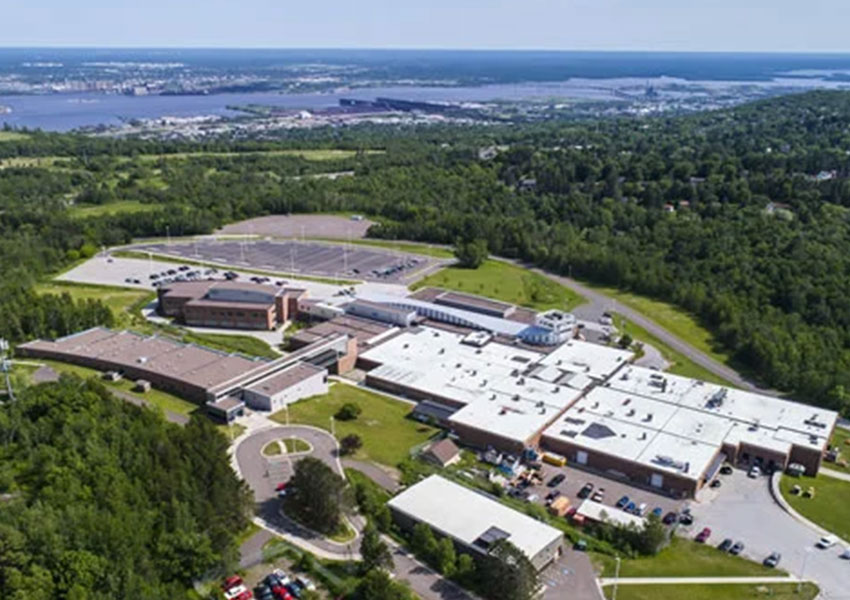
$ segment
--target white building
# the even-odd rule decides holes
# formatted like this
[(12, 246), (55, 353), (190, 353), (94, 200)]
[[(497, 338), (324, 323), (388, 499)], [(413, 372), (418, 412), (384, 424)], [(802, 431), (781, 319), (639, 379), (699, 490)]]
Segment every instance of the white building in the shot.
[(563, 551), (563, 535), (561, 531), (514, 510), (483, 494), (447, 480), (437, 475), (433, 475), (407, 489), (390, 500), (388, 504), (397, 522), (404, 528), (411, 529), (418, 523), (424, 523), (430, 526), (438, 536), (449, 537), (463, 550), (486, 556), (499, 541), (506, 540), (515, 546), (526, 555), (537, 570), (541, 570), (560, 557)]
[(243, 390), (243, 400), (250, 407), (254, 409), (275, 412), (299, 400), (310, 397), (327, 393), (328, 389), (327, 378), (327, 370), (305, 362), (301, 362), (259, 381)]

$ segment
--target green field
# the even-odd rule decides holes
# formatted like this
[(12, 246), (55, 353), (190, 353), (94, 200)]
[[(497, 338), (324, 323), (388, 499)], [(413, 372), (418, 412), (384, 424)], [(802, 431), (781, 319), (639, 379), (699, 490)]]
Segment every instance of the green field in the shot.
[(97, 205), (74, 205), (69, 208), (69, 212), (72, 216), (77, 218), (96, 217), (106, 215), (112, 215), (122, 213), (133, 214), (155, 210), (162, 206), (158, 204), (144, 203), (136, 201), (126, 200)]
[(260, 339), (247, 335), (215, 334), (181, 330), (181, 338), (184, 343), (192, 343), (228, 352), (236, 352), (254, 357), (260, 357), (273, 359), (281, 356), (281, 354), (271, 349), (268, 344)]
[(30, 168), (34, 167), (43, 168), (49, 168), (54, 167), (57, 161), (70, 160), (70, 157), (47, 156), (45, 157), (15, 157), (0, 159), (0, 169), (7, 168)]
[[(290, 422), (308, 424), (330, 431), (331, 417), (337, 413), (343, 404), (352, 402), (360, 406), (362, 412), (357, 419), (349, 421), (335, 420), (334, 425), (337, 439), (341, 439), (350, 433), (360, 435), (364, 446), (356, 453), (355, 458), (372, 461), (393, 467), (409, 456), (410, 449), (424, 442), (434, 435), (439, 430), (406, 418), (412, 408), (409, 404), (350, 385), (341, 383), (332, 383), (328, 394), (314, 397), (293, 404), (289, 409)], [(281, 411), (271, 416), (276, 422), (286, 423), (285, 412)]]
[(587, 285), (595, 290), (606, 295), (616, 302), (621, 303), (639, 312), (680, 339), (686, 342), (721, 363), (728, 364), (730, 357), (719, 346), (710, 332), (698, 323), (696, 319), (686, 311), (672, 304), (612, 288)]
[(134, 384), (131, 380), (122, 380), (115, 382), (106, 381), (101, 379), (101, 372), (85, 367), (52, 360), (40, 359), (37, 361), (45, 364), (60, 373), (66, 373), (73, 374), (85, 379), (96, 378), (108, 388), (118, 390), (137, 398), (145, 400), (163, 410), (177, 414), (188, 416), (199, 408), (196, 404), (189, 402), (169, 393), (156, 389), (152, 389), (146, 393), (137, 393), (132, 391)]
[[(711, 545), (697, 543), (677, 536), (673, 538), (670, 544), (655, 556), (621, 560), (620, 577), (704, 577), (715, 576), (720, 577), (743, 576), (782, 576), (784, 572), (766, 567), (758, 563), (720, 551)], [(601, 569), (601, 577), (614, 577), (615, 561), (613, 557), (594, 553), (593, 560)]]
[(487, 260), (477, 269), (465, 269), (457, 267), (448, 267), (419, 281), (411, 287), (417, 289), (424, 287), (439, 287), (479, 295), (530, 308), (538, 311), (553, 308), (569, 310), (584, 301), (581, 297), (567, 288), (539, 274), (506, 262), (494, 260)]
[(0, 130), (0, 142), (21, 141), (30, 139), (30, 136), (26, 134), (14, 131), (6, 131)]
[[(850, 482), (826, 476), (821, 474), (814, 478), (783, 476), (780, 482), (780, 489), (784, 498), (795, 510), (808, 519), (845, 540), (850, 538)], [(791, 494), (790, 490), (795, 484), (800, 486), (804, 491), (810, 486), (815, 487), (815, 498), (807, 498), (800, 495)]]
[(132, 312), (137, 304), (151, 301), (155, 298), (155, 294), (140, 289), (93, 285), (88, 285), (53, 281), (38, 284), (34, 290), (40, 294), (55, 294), (60, 295), (67, 292), (75, 301), (93, 299), (100, 300), (109, 307), (116, 319), (116, 324), (120, 327), (128, 327), (133, 320)]
[(622, 333), (627, 333), (634, 339), (655, 347), (671, 365), (668, 371), (674, 374), (693, 378), (728, 386), (732, 384), (697, 364), (644, 329), (621, 315), (615, 313), (617, 326)]
[[(814, 584), (808, 583), (803, 584), (801, 592), (797, 592), (799, 586), (795, 583), (786, 584), (706, 584), (684, 585), (665, 584), (661, 585), (619, 585), (617, 592), (617, 600), (752, 600), (760, 599), (773, 600), (813, 600), (818, 594), (818, 588)], [(604, 590), (606, 598), (613, 599), (614, 586), (606, 586)]]

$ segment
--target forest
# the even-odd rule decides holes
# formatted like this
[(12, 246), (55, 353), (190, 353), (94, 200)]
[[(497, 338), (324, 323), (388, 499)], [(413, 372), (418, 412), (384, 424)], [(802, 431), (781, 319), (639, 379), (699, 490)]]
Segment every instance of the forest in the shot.
[(65, 598), (73, 600), (129, 598), (170, 600), (183, 597), (195, 578), (239, 561), (235, 536), (246, 527), (250, 496), (229, 465), (226, 440), (207, 419), (195, 418), (184, 428), (167, 423), (160, 414), (122, 402), (97, 383), (64, 375), (59, 382), (28, 387), (0, 411), (0, 490), (4, 508), (0, 513), (0, 588), (8, 598), (32, 599)]
[[(0, 334), (13, 340), (68, 331), (105, 318), (97, 305), (79, 306), (30, 295), (31, 282), (98, 248), (148, 235), (208, 233), (226, 222), (269, 213), (358, 211), (379, 222), (369, 235), (449, 244), (486, 242), (489, 251), (591, 281), (670, 301), (690, 311), (711, 330), (738, 367), (764, 384), (807, 402), (850, 412), (850, 267), (848, 216), (850, 199), (850, 93), (812, 92), (699, 115), (511, 125), (384, 128), (365, 126), (297, 132), (277, 142), (216, 140), (194, 144), (37, 133), (0, 145), (0, 238), (0, 310), (14, 318), (0, 323)], [(287, 148), (347, 148), (358, 152), (340, 160), (317, 161), (273, 151)], [(82, 217), (74, 212), (81, 206), (107, 205), (129, 200), (146, 210)], [(315, 174), (353, 170), (355, 176), (326, 179)], [(494, 159), (479, 159), (480, 148), (499, 148)]]

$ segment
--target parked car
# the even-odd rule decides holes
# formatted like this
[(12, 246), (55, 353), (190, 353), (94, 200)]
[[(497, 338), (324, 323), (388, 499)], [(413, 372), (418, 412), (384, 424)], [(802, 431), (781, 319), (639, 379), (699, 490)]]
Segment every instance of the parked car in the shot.
[(670, 511), (663, 517), (662, 522), (666, 525), (670, 525), (674, 524), (678, 520), (679, 516), (676, 512)]
[(721, 487), (721, 480), (719, 479), (714, 479), (710, 484), (710, 488), (717, 488)]
[(763, 564), (768, 567), (775, 568), (779, 563), (781, 559), (781, 554), (777, 552), (772, 552), (769, 556), (764, 559)]
[(582, 551), (582, 552), (587, 550), (587, 544), (586, 540), (582, 539), (580, 539), (574, 544), (573, 548), (578, 551)]
[(846, 547), (843, 551), (839, 556), (839, 558), (847, 560), (850, 560), (850, 547)]
[(657, 507), (652, 510), (652, 514), (660, 519), (662, 516), (663, 512), (661, 507)]
[(562, 483), (566, 478), (564, 474), (556, 474), (547, 484), (548, 487), (552, 488), (556, 487)]
[(696, 535), (695, 541), (699, 543), (705, 543), (709, 538), (711, 534), (711, 528), (705, 527)]
[(592, 493), (594, 489), (594, 484), (587, 482), (581, 489), (578, 493), (578, 497), (582, 499), (588, 498)]
[(635, 514), (639, 516), (643, 515), (646, 511), (648, 507), (647, 503), (641, 503), (637, 508), (635, 512)]
[(634, 513), (637, 507), (634, 501), (629, 501), (627, 505), (626, 505), (624, 509), (625, 511), (630, 513)]
[(718, 549), (721, 551), (726, 552), (730, 550), (732, 548), (733, 544), (733, 540), (730, 538), (726, 538), (719, 544)]
[(254, 588), (254, 597), (258, 600), (274, 600), (274, 595), (271, 590), (268, 586), (264, 584), (260, 584)]
[(761, 470), (757, 465), (753, 465), (749, 470), (748, 473), (748, 477), (752, 478), (756, 478), (760, 476), (761, 474)]
[(722, 465), (720, 469), (720, 473), (724, 475), (729, 475), (733, 473), (733, 468), (730, 464), (726, 463), (726, 464)]
[(232, 575), (224, 580), (222, 587), (223, 591), (243, 584), (242, 578), (238, 575)]
[(623, 496), (617, 501), (616, 506), (618, 508), (623, 509), (629, 504), (630, 500), (628, 496)]
[(312, 591), (316, 591), (316, 587), (314, 583), (308, 578), (304, 576), (300, 575), (295, 578), (295, 583), (299, 585), (301, 588)]
[(836, 544), (836, 538), (833, 536), (822, 536), (816, 543), (816, 547), (823, 549), (828, 549), (832, 547)]
[(600, 487), (594, 492), (592, 496), (592, 500), (596, 502), (602, 502), (604, 498), (605, 490), (604, 488)]
[(548, 506), (550, 504), (561, 495), (561, 492), (557, 490), (554, 490), (547, 494), (545, 499)]
[(743, 551), (744, 547), (744, 546), (743, 542), (739, 541), (738, 541), (730, 548), (729, 552), (734, 555), (738, 555)]

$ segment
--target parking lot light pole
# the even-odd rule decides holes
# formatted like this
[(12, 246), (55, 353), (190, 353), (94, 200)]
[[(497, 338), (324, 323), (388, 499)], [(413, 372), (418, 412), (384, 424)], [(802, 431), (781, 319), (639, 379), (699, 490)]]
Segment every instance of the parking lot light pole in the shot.
[(621, 560), (619, 556), (615, 556), (615, 578), (613, 591), (612, 596), (612, 600), (616, 600), (617, 596)]

